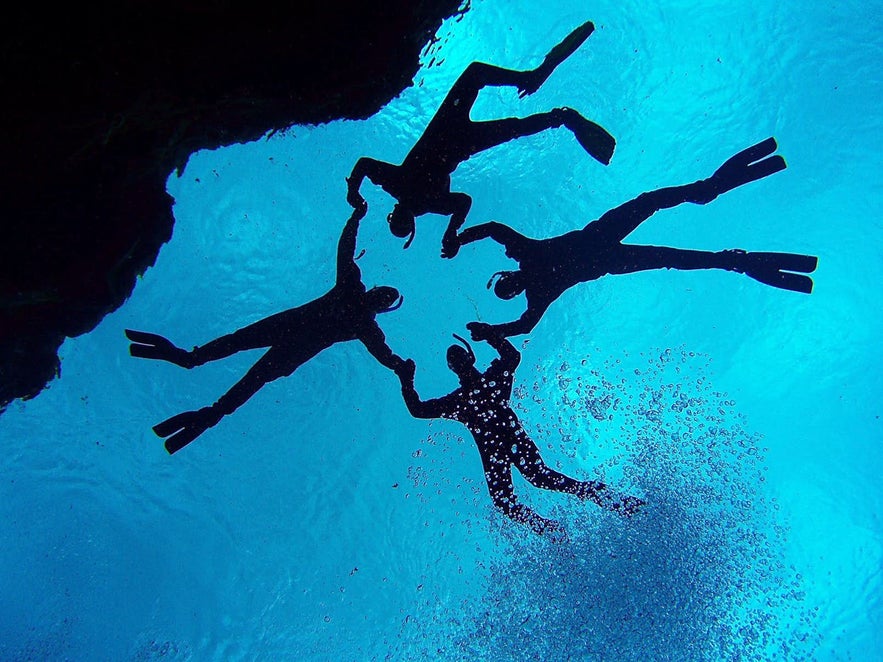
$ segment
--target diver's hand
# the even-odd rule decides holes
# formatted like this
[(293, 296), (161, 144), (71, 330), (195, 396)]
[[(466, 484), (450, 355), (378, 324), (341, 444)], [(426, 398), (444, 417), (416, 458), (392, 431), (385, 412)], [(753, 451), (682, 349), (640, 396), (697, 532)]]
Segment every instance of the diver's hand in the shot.
[(347, 187), (347, 201), (357, 212), (361, 212), (363, 217), (367, 210), (367, 202), (360, 193), (358, 189), (354, 184), (352, 178), (346, 177)]
[(416, 370), (416, 365), (413, 359), (409, 358), (401, 362), (395, 369), (395, 371), (399, 378), (404, 381), (413, 382), (414, 377)]
[(546, 75), (538, 69), (528, 73), (522, 83), (518, 85), (518, 98), (524, 98), (535, 93), (546, 79)]
[(366, 215), (368, 207), (367, 202), (357, 193), (355, 198), (347, 200), (354, 209), (354, 215), (359, 221)]
[(473, 322), (466, 323), (466, 328), (470, 331), (472, 339), (478, 341), (486, 340), (494, 335), (493, 329), (492, 325), (482, 322), (477, 321)]
[(367, 203), (362, 199), (361, 202), (354, 206), (354, 211), (352, 217), (357, 221), (361, 221), (365, 216), (367, 212)]

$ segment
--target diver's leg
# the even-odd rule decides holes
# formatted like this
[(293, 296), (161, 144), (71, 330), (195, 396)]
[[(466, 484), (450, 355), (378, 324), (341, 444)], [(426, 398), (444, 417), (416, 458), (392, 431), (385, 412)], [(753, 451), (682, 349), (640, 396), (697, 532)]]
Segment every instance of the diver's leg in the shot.
[(600, 481), (578, 481), (552, 469), (544, 462), (537, 448), (531, 440), (525, 437), (517, 441), (515, 454), (516, 461), (514, 465), (531, 484), (538, 488), (573, 494), (583, 501), (589, 500), (601, 507), (625, 515), (634, 514), (645, 503), (641, 500), (627, 495), (616, 494)]
[(411, 153), (437, 152), (440, 148), (449, 155), (446, 160), (458, 163), (481, 151), (519, 137), (533, 134), (546, 129), (563, 125), (567, 126), (587, 152), (605, 165), (609, 163), (615, 147), (615, 139), (602, 127), (584, 118), (572, 109), (562, 108), (525, 118), (501, 120), (503, 124), (492, 122), (471, 122), (469, 114), (481, 89), (490, 86), (516, 86), (521, 96), (534, 93), (561, 62), (572, 54), (594, 30), (592, 22), (587, 22), (570, 33), (562, 42), (555, 46), (536, 69), (525, 71), (514, 70), (481, 62), (471, 62), (452, 87), (415, 146)]
[(779, 155), (770, 156), (777, 147), (775, 139), (771, 137), (738, 153), (726, 161), (710, 178), (685, 185), (664, 188), (641, 194), (637, 198), (609, 211), (600, 218), (587, 226), (600, 233), (610, 241), (620, 241), (658, 210), (673, 207), (686, 202), (697, 204), (707, 204), (720, 195), (742, 185), (768, 176), (786, 168), (786, 161)]
[(211, 361), (219, 360), (241, 351), (271, 346), (279, 341), (281, 333), (286, 329), (296, 325), (296, 320), (292, 319), (296, 314), (297, 308), (266, 318), (232, 333), (220, 337), (202, 346), (194, 347), (191, 351), (177, 347), (161, 335), (126, 329), (125, 334), (132, 342), (129, 349), (132, 356), (167, 361), (189, 369)]
[(668, 187), (642, 193), (633, 199), (608, 211), (599, 218), (586, 225), (584, 230), (597, 238), (594, 242), (598, 245), (610, 245), (621, 241), (659, 210), (675, 207), (684, 203), (705, 204), (715, 197), (707, 180), (701, 180), (687, 185)]
[(658, 246), (621, 244), (614, 249), (605, 252), (608, 263), (600, 266), (608, 273), (613, 275), (660, 269), (692, 270), (715, 269), (736, 270), (737, 261), (732, 254), (727, 251), (714, 252)]
[(482, 88), (489, 86), (520, 86), (528, 80), (532, 72), (518, 71), (480, 62), (471, 62), (454, 83), (430, 122), (419, 142), (434, 142), (433, 137), (440, 132), (450, 135), (453, 127), (469, 123), (469, 114)]
[(271, 348), (239, 381), (211, 406), (194, 411), (182, 413), (156, 425), (153, 429), (157, 436), (166, 438), (165, 447), (170, 454), (180, 450), (208, 429), (214, 426), (225, 416), (231, 414), (249, 399), (267, 383), (294, 371), (297, 366), (292, 363), (285, 352), (276, 348)]
[(594, 25), (590, 20), (573, 30), (561, 42), (551, 49), (539, 66), (531, 70), (515, 70), (481, 62), (471, 62), (454, 84), (442, 104), (437, 114), (444, 115), (453, 110), (468, 114), (480, 90), (485, 87), (494, 86), (508, 86), (517, 87), (521, 97), (534, 93), (563, 61), (573, 54), (591, 34), (594, 30)]
[[(518, 71), (480, 62), (472, 62), (455, 82), (402, 165), (416, 154), (424, 158), (432, 157), (437, 160), (450, 161), (450, 170), (453, 171), (456, 165), (482, 150), (505, 142), (521, 135), (528, 135), (564, 123), (560, 118), (557, 124), (549, 116), (545, 122), (535, 120), (525, 126), (522, 132), (512, 130), (508, 133), (500, 131), (492, 140), (489, 131), (474, 131), (475, 125), (494, 124), (485, 122), (472, 122), (470, 112), (481, 89), (487, 86), (520, 86), (530, 79), (532, 72)], [(474, 145), (477, 139), (481, 145)]]
[(559, 64), (571, 56), (594, 31), (594, 26), (591, 21), (587, 21), (568, 34), (562, 41), (552, 48), (538, 67), (530, 72), (531, 75), (524, 84), (519, 85), (519, 95), (523, 97), (536, 91), (547, 79)]
[(196, 365), (201, 365), (207, 362), (218, 360), (239, 352), (280, 345), (286, 340), (286, 332), (297, 329), (300, 324), (299, 307), (275, 314), (244, 327), (232, 333), (224, 335), (201, 346), (197, 346), (190, 352)]
[(276, 348), (272, 348), (232, 387), (213, 404), (211, 408), (221, 416), (226, 416), (231, 414), (245, 403), (264, 385), (281, 377), (291, 374), (298, 366), (289, 364), (284, 352)]
[(519, 118), (508, 118), (470, 123), (464, 127), (459, 139), (463, 144), (462, 151), (471, 155), (516, 139), (536, 134), (546, 130), (563, 126), (571, 131), (584, 150), (597, 160), (605, 165), (609, 163), (615, 148), (615, 139), (601, 126), (585, 118), (573, 109), (564, 107)]
[(594, 30), (594, 25), (590, 20), (573, 30), (558, 44), (551, 49), (539, 66), (534, 69), (525, 71), (509, 69), (481, 62), (474, 62), (470, 64), (455, 84), (462, 86), (462, 91), (473, 90), (476, 95), (481, 88), (487, 86), (513, 86), (519, 88), (519, 97), (534, 93), (547, 79), (560, 64), (574, 53), (591, 34)]
[(609, 274), (622, 274), (663, 268), (680, 270), (719, 269), (742, 273), (760, 282), (777, 288), (808, 294), (812, 292), (814, 281), (805, 273), (812, 273), (817, 267), (818, 257), (798, 254), (767, 252), (751, 252), (735, 249), (713, 252), (653, 246), (629, 245), (619, 245), (616, 250), (604, 253), (612, 258), (604, 267)]
[(546, 55), (542, 63), (534, 69), (525, 71), (513, 70), (481, 62), (472, 62), (454, 85), (462, 84), (463, 90), (474, 90), (476, 94), (484, 86), (511, 86), (518, 87), (521, 96), (535, 92), (561, 63), (574, 53), (591, 34), (595, 27), (589, 20), (575, 29), (570, 33)]
[(196, 364), (190, 352), (176, 346), (164, 337), (159, 335), (130, 329), (126, 329), (125, 334), (131, 342), (129, 349), (130, 355), (134, 357), (166, 361), (188, 369), (194, 367)]
[(495, 506), (505, 512), (510, 505), (515, 503), (514, 488), (508, 458), (502, 453), (496, 450), (484, 449), (479, 447), (486, 481), (490, 496)]
[(582, 499), (588, 499), (594, 489), (600, 489), (604, 488), (602, 483), (595, 481), (578, 481), (550, 468), (542, 458), (536, 446), (531, 440), (524, 436), (513, 445), (514, 466), (530, 483), (536, 487), (553, 491), (564, 492), (576, 495)]
[(538, 534), (553, 533), (560, 528), (559, 523), (541, 516), (525, 505), (518, 503), (514, 490), (509, 459), (504, 453), (493, 451), (484, 451), (480, 448), (485, 476), (489, 492), (494, 506), (508, 517), (515, 521), (526, 525)]
[(243, 329), (232, 333), (224, 335), (201, 346), (196, 346), (189, 352), (195, 365), (201, 365), (205, 363), (222, 359), (239, 352), (257, 348), (268, 345), (249, 341), (254, 338)]
[(407, 169), (415, 165), (425, 167), (424, 163), (431, 162), (447, 167), (448, 172), (453, 172), (460, 163), (479, 151), (470, 149), (470, 128), (473, 124), (469, 114), (481, 89), (486, 86), (518, 86), (530, 72), (517, 71), (479, 62), (471, 62), (454, 83), (430, 121), (400, 166)]

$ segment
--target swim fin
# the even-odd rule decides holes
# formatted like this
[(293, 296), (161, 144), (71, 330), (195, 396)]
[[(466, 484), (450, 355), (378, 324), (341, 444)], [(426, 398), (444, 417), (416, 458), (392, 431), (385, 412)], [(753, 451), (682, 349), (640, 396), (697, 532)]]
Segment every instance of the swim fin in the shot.
[(177, 347), (161, 335), (126, 329), (125, 333), (128, 339), (133, 341), (129, 348), (130, 355), (134, 357), (167, 361), (188, 369), (194, 367), (196, 364), (191, 352)]
[(591, 21), (587, 21), (573, 30), (559, 43), (551, 49), (537, 68), (528, 72), (524, 72), (525, 78), (519, 85), (519, 97), (523, 98), (537, 91), (560, 64), (574, 53), (591, 34), (594, 30), (594, 25)]
[(168, 343), (169, 341), (159, 335), (130, 329), (125, 329), (125, 335), (130, 341), (146, 344), (153, 344), (159, 342), (164, 342)]
[(572, 132), (583, 149), (599, 162), (608, 166), (615, 150), (616, 143), (615, 138), (599, 125), (584, 118), (573, 110), (573, 116), (567, 119), (565, 124)]
[(763, 158), (772, 154), (778, 147), (777, 142), (774, 137), (770, 137), (762, 141), (737, 153), (731, 160), (738, 160), (744, 164), (748, 164), (756, 162)]
[(221, 416), (210, 407), (206, 407), (196, 411), (185, 412), (172, 417), (154, 426), (153, 431), (157, 436), (166, 438), (165, 447), (169, 454), (173, 454), (187, 445), (200, 435), (219, 421)]
[(716, 183), (716, 189), (718, 194), (728, 191), (753, 181), (758, 180), (785, 169), (787, 165), (783, 157), (779, 155), (769, 156), (778, 148), (774, 137), (770, 137), (738, 153), (729, 159), (719, 168), (715, 172), (711, 179)]
[(551, 49), (544, 59), (542, 66), (545, 68), (549, 68), (550, 72), (575, 52), (594, 31), (594, 25), (591, 21), (587, 21), (576, 28), (570, 33), (558, 44)]
[(743, 268), (738, 269), (748, 276), (762, 283), (778, 288), (807, 294), (811, 294), (813, 289), (813, 282), (811, 278), (802, 274), (814, 272), (818, 263), (818, 258), (814, 256), (785, 253), (765, 252), (750, 252), (745, 254), (745, 263)]
[(206, 430), (198, 427), (188, 427), (174, 434), (165, 440), (164, 446), (169, 454), (173, 454), (186, 446)]

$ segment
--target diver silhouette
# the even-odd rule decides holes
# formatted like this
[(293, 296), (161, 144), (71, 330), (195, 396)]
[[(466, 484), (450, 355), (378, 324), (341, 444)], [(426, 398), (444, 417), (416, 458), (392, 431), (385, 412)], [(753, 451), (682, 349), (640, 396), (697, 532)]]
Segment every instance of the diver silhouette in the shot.
[(505, 247), (505, 254), (519, 263), (519, 270), (494, 273), (488, 284), (499, 298), (510, 299), (525, 291), (528, 306), (520, 318), (511, 322), (492, 325), (474, 321), (467, 325), (474, 339), (480, 340), (492, 334), (511, 336), (531, 332), (551, 304), (570, 287), (611, 274), (622, 274), (662, 268), (683, 270), (720, 269), (742, 273), (764, 284), (797, 292), (812, 293), (813, 281), (803, 273), (811, 273), (817, 266), (818, 257), (791, 253), (751, 252), (737, 249), (714, 252), (655, 246), (622, 244), (622, 240), (657, 211), (687, 202), (704, 205), (726, 192), (784, 169), (787, 165), (781, 155), (769, 156), (778, 148), (775, 139), (771, 137), (729, 158), (710, 178), (686, 185), (664, 188), (642, 194), (630, 201), (609, 211), (583, 228), (555, 237), (540, 240), (527, 238), (506, 225), (493, 221), (468, 228), (459, 235), (458, 240), (463, 245), (488, 237)]
[(177, 347), (160, 335), (131, 330), (124, 331), (131, 341), (130, 352), (131, 356), (167, 361), (188, 369), (247, 350), (266, 347), (270, 348), (238, 382), (211, 406), (177, 415), (152, 427), (156, 435), (167, 438), (164, 445), (169, 453), (176, 452), (242, 405), (266, 383), (291, 374), (301, 365), (327, 348), (339, 342), (359, 340), (381, 364), (391, 369), (400, 368), (404, 360), (392, 352), (375, 320), (377, 314), (397, 309), (402, 303), (397, 290), (386, 285), (366, 290), (354, 258), (359, 220), (365, 215), (366, 207), (360, 206), (347, 221), (338, 243), (336, 283), (326, 294), (304, 305), (278, 313), (189, 351)]
[(534, 487), (572, 494), (584, 501), (589, 500), (604, 508), (626, 516), (636, 513), (645, 502), (635, 497), (617, 494), (600, 481), (579, 481), (553, 470), (545, 464), (535, 444), (526, 433), (509, 403), (516, 368), (522, 356), (513, 345), (499, 334), (488, 334), (487, 341), (499, 355), (482, 374), (475, 368), (475, 354), (467, 342), (455, 334), (466, 348), (454, 344), (447, 349), (447, 365), (459, 377), (460, 387), (446, 396), (422, 402), (414, 387), (415, 363), (408, 358), (396, 371), (401, 381), (404, 400), (409, 411), (415, 418), (442, 418), (459, 421), (469, 429), (479, 450), (490, 495), (494, 506), (515, 521), (525, 524), (537, 533), (556, 532), (561, 526), (555, 521), (544, 518), (528, 507), (518, 502), (513, 487), (512, 468), (517, 469)]
[(347, 200), (354, 207), (365, 202), (359, 191), (365, 176), (397, 200), (387, 220), (392, 233), (399, 238), (408, 237), (405, 248), (409, 246), (415, 234), (415, 217), (429, 213), (451, 216), (442, 240), (442, 257), (453, 258), (459, 249), (455, 234), (464, 222), (472, 201), (467, 193), (451, 191), (451, 175), (461, 163), (478, 153), (509, 141), (563, 125), (572, 132), (577, 140), (590, 155), (603, 164), (608, 164), (615, 148), (615, 140), (605, 129), (581, 116), (577, 111), (565, 107), (520, 118), (509, 118), (478, 122), (470, 119), (470, 111), (481, 89), (488, 86), (516, 86), (521, 97), (534, 93), (561, 62), (571, 55), (595, 29), (589, 21), (574, 30), (548, 53), (536, 69), (525, 71), (516, 71), (480, 62), (472, 62), (456, 81), (421, 136), (399, 166), (367, 157), (359, 158), (347, 180), (348, 188)]

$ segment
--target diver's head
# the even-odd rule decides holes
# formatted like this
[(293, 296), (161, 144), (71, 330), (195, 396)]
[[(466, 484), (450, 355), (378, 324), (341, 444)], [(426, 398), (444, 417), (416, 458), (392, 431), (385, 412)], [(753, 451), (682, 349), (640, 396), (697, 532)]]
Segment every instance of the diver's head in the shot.
[(396, 237), (404, 238), (408, 237), (405, 245), (405, 249), (409, 246), (413, 239), (415, 232), (415, 216), (409, 209), (400, 203), (396, 203), (387, 218), (390, 230)]
[(376, 314), (388, 312), (395, 310), (402, 305), (401, 296), (396, 288), (388, 286), (375, 286), (366, 292), (366, 296), (368, 308)]
[(523, 274), (519, 271), (503, 271), (493, 274), (486, 287), (490, 288), (493, 284), (495, 294), (501, 299), (508, 300), (513, 298), (521, 293), (525, 290), (525, 286)]
[(459, 376), (464, 375), (469, 369), (474, 367), (475, 361), (475, 355), (470, 345), (461, 337), (456, 334), (453, 334), (456, 339), (462, 343), (462, 345), (452, 345), (447, 349), (446, 356), (448, 366), (453, 372)]

